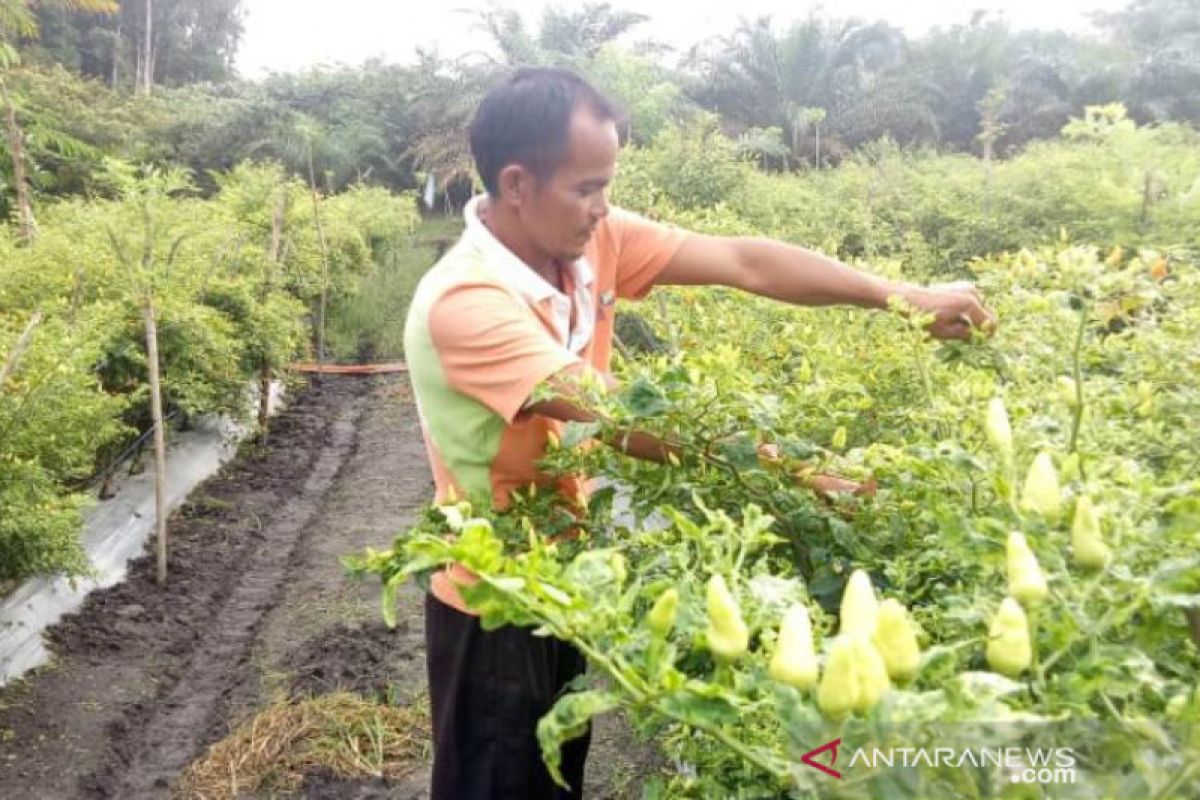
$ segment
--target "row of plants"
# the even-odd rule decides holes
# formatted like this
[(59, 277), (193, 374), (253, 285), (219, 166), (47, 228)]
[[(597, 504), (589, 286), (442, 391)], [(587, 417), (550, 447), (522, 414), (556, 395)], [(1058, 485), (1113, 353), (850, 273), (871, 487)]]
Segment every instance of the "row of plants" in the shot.
[[(483, 497), (432, 508), (389, 549), (347, 558), (352, 572), (380, 576), (386, 617), (398, 586), (457, 561), (482, 577), (463, 593), (487, 627), (524, 624), (571, 642), (589, 657), (590, 673), (541, 721), (538, 732), (547, 764), (556, 771), (560, 743), (580, 734), (593, 716), (618, 710), (663, 752), (662, 773), (649, 776), (648, 797), (1194, 797), (1200, 778), (1200, 509), (1195, 420), (1200, 412), (1200, 272), (1185, 250), (1085, 246), (1059, 242), (962, 262), (1000, 317), (994, 337), (966, 342), (932, 343), (915, 314), (793, 308), (716, 289), (663, 292), (652, 327), (666, 349), (618, 362), (619, 392), (583, 387), (600, 421), (569, 426), (546, 450), (545, 479), (497, 514)], [(636, 461), (594, 442), (645, 430), (673, 443), (680, 455), (665, 464)], [(781, 234), (726, 205), (686, 212), (653, 198), (640, 206), (752, 234)], [(838, 473), (877, 486), (874, 496), (817, 497), (802, 484), (813, 471)], [(939, 262), (880, 257), (865, 266), (888, 276), (926, 279), (945, 274)], [(603, 477), (603, 488), (565, 508), (553, 488), (562, 475)], [(812, 210), (829, 209), (839, 196), (827, 195)]]
[(262, 384), (285, 377), (290, 364), (321, 342), (321, 307), (354, 293), (360, 282), (406, 240), (418, 220), (414, 198), (393, 196), (381, 189), (356, 187), (336, 196), (322, 197), (275, 166), (247, 165), (210, 177), (220, 189), (209, 199), (200, 199), (189, 176), (179, 171), (139, 172), (112, 161), (107, 167), (118, 197), (107, 200), (71, 200), (41, 208), (37, 238), (28, 246), (13, 231), (0, 232), (0, 366), (0, 579), (16, 579), (33, 574), (87, 569), (78, 541), (85, 487), (123, 446), (151, 425), (145, 312), (153, 310), (165, 413), (179, 419), (207, 413), (253, 418), (252, 395)]
[(1200, 247), (1194, 220), (1200, 218), (1200, 142), (1194, 129), (1181, 125), (1137, 126), (1119, 105), (1092, 107), (1065, 127), (1059, 139), (1034, 143), (1012, 158), (990, 162), (969, 156), (906, 150), (884, 140), (861, 148), (836, 169), (778, 176), (759, 171), (744, 160), (736, 143), (721, 135), (717, 117), (661, 134), (648, 146), (623, 152), (613, 201), (692, 229), (727, 235), (766, 234), (845, 258), (902, 258), (908, 269), (937, 274), (963, 274), (966, 262), (976, 257), (1057, 242), (1086, 243), (1106, 247), (1148, 247), (1194, 254)]

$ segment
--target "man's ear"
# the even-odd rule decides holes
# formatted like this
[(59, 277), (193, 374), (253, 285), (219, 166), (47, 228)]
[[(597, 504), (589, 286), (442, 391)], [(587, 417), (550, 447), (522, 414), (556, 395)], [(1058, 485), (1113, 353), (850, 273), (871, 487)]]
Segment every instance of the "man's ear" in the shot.
[(519, 207), (531, 197), (533, 189), (533, 182), (534, 178), (530, 170), (519, 164), (509, 164), (498, 173), (498, 184), (502, 201)]

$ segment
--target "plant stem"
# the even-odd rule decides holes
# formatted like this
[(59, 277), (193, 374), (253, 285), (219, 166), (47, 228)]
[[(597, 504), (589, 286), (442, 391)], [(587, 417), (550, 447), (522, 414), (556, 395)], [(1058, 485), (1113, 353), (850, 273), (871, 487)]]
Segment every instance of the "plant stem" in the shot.
[(1155, 794), (1153, 800), (1167, 800), (1176, 796), (1177, 789), (1188, 783), (1193, 775), (1200, 770), (1200, 761), (1192, 761), (1189, 763), (1184, 763), (1166, 785)]
[(683, 718), (673, 712), (662, 708), (655, 703), (651, 703), (654, 709), (659, 714), (707, 734), (720, 742), (747, 762), (774, 776), (781, 781), (785, 781), (790, 777), (788, 771), (773, 760), (753, 750), (734, 739), (724, 730), (706, 723), (697, 722)]
[[(1141, 610), (1143, 601), (1147, 598), (1143, 590), (1128, 603), (1123, 605), (1112, 605), (1099, 621), (1088, 630), (1086, 636), (1073, 636), (1040, 665), (1039, 674), (1043, 677), (1055, 663), (1068, 653), (1074, 645), (1086, 639), (1096, 639), (1109, 629), (1121, 623)], [(1124, 612), (1124, 617), (1120, 617), (1120, 612)]]
[(10, 375), (15, 373), (20, 360), (31, 343), (35, 329), (40, 325), (44, 317), (43, 313), (39, 310), (34, 312), (29, 321), (2, 365), (0, 365), (0, 392), (4, 391), (3, 387)]
[(667, 305), (665, 295), (660, 292), (657, 297), (657, 302), (662, 320), (667, 329), (668, 338), (672, 349), (672, 354), (679, 354), (679, 337), (676, 329), (672, 322)]
[[(918, 373), (920, 377), (930, 412), (935, 413), (935, 395), (931, 377), (926, 366), (923, 345), (923, 341), (917, 340), (914, 344), (914, 358)], [(944, 439), (946, 435), (945, 429), (940, 420), (934, 418), (933, 425), (939, 438)]]
[[(1081, 351), (1088, 314), (1086, 306), (1081, 309), (1072, 356), (1073, 376), (1075, 387), (1075, 406), (1070, 441), (1068, 451), (1076, 454), (1078, 450), (1078, 442), (1084, 410), (1083, 383), (1081, 364)], [(1086, 481), (1086, 476), (1082, 459), (1080, 459), (1080, 476)]]
[(598, 667), (619, 685), (628, 695), (636, 706), (648, 706), (658, 714), (703, 732), (717, 740), (746, 761), (781, 780), (786, 780), (789, 776), (787, 770), (764, 755), (757, 752), (731, 737), (725, 730), (708, 724), (688, 719), (662, 706), (660, 701), (650, 696), (647, 690), (634, 686), (629, 669), (600, 652), (580, 636), (572, 636), (539, 611), (535, 603), (531, 603), (519, 594), (500, 587), (486, 575), (480, 575), (481, 579), (488, 581), (494, 587), (499, 589), (526, 613), (555, 630), (556, 636), (569, 642), (583, 653), (587, 659)]

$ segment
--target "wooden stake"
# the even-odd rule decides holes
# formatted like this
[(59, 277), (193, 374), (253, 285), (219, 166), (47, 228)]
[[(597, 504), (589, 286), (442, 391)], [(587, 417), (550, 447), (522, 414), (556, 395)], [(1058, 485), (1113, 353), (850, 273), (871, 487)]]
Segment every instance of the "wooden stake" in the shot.
[[(264, 278), (261, 296), (264, 301), (269, 298), (273, 290), (275, 266), (279, 261), (287, 201), (287, 189), (284, 185), (279, 196), (272, 217), (271, 237), (267, 254), (267, 273)], [(269, 431), (270, 388), (273, 375), (272, 365), (269, 358), (264, 356), (260, 368), (258, 423), (259, 439), (261, 444), (266, 445), (268, 441)]]
[[(321, 220), (318, 195), (315, 179), (312, 148), (311, 143), (308, 152), (308, 160), (309, 182), (314, 215), (314, 220), (320, 248), (322, 263), (322, 279), (318, 313), (317, 328), (318, 343), (317, 360), (319, 364), (325, 362), (326, 329), (326, 316), (328, 296), (329, 270), (328, 250)], [(319, 373), (315, 382), (320, 383)]]
[(43, 319), (42, 311), (37, 311), (31, 318), (9, 354), (0, 369), (0, 391), (2, 391), (5, 383), (15, 371), (21, 358), (31, 343), (34, 331)]
[(158, 352), (156, 319), (153, 294), (147, 290), (143, 303), (143, 318), (145, 330), (148, 369), (151, 393), (151, 405), (154, 435), (155, 467), (155, 496), (157, 547), (157, 565), (156, 576), (159, 586), (165, 585), (167, 578), (167, 524), (165, 435)]

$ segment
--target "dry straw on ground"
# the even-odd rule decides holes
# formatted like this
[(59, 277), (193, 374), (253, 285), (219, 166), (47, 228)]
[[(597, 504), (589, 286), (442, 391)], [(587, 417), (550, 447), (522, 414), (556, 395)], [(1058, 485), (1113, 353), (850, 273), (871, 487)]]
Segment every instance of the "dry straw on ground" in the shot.
[(263, 790), (286, 793), (300, 788), (305, 775), (323, 770), (343, 778), (374, 776), (398, 779), (406, 775), (428, 757), (428, 711), (426, 706), (395, 707), (376, 703), (351, 693), (337, 693), (309, 699), (280, 701), (272, 704), (211, 748), (203, 758), (191, 765), (182, 777), (177, 796), (191, 800), (227, 800)]

